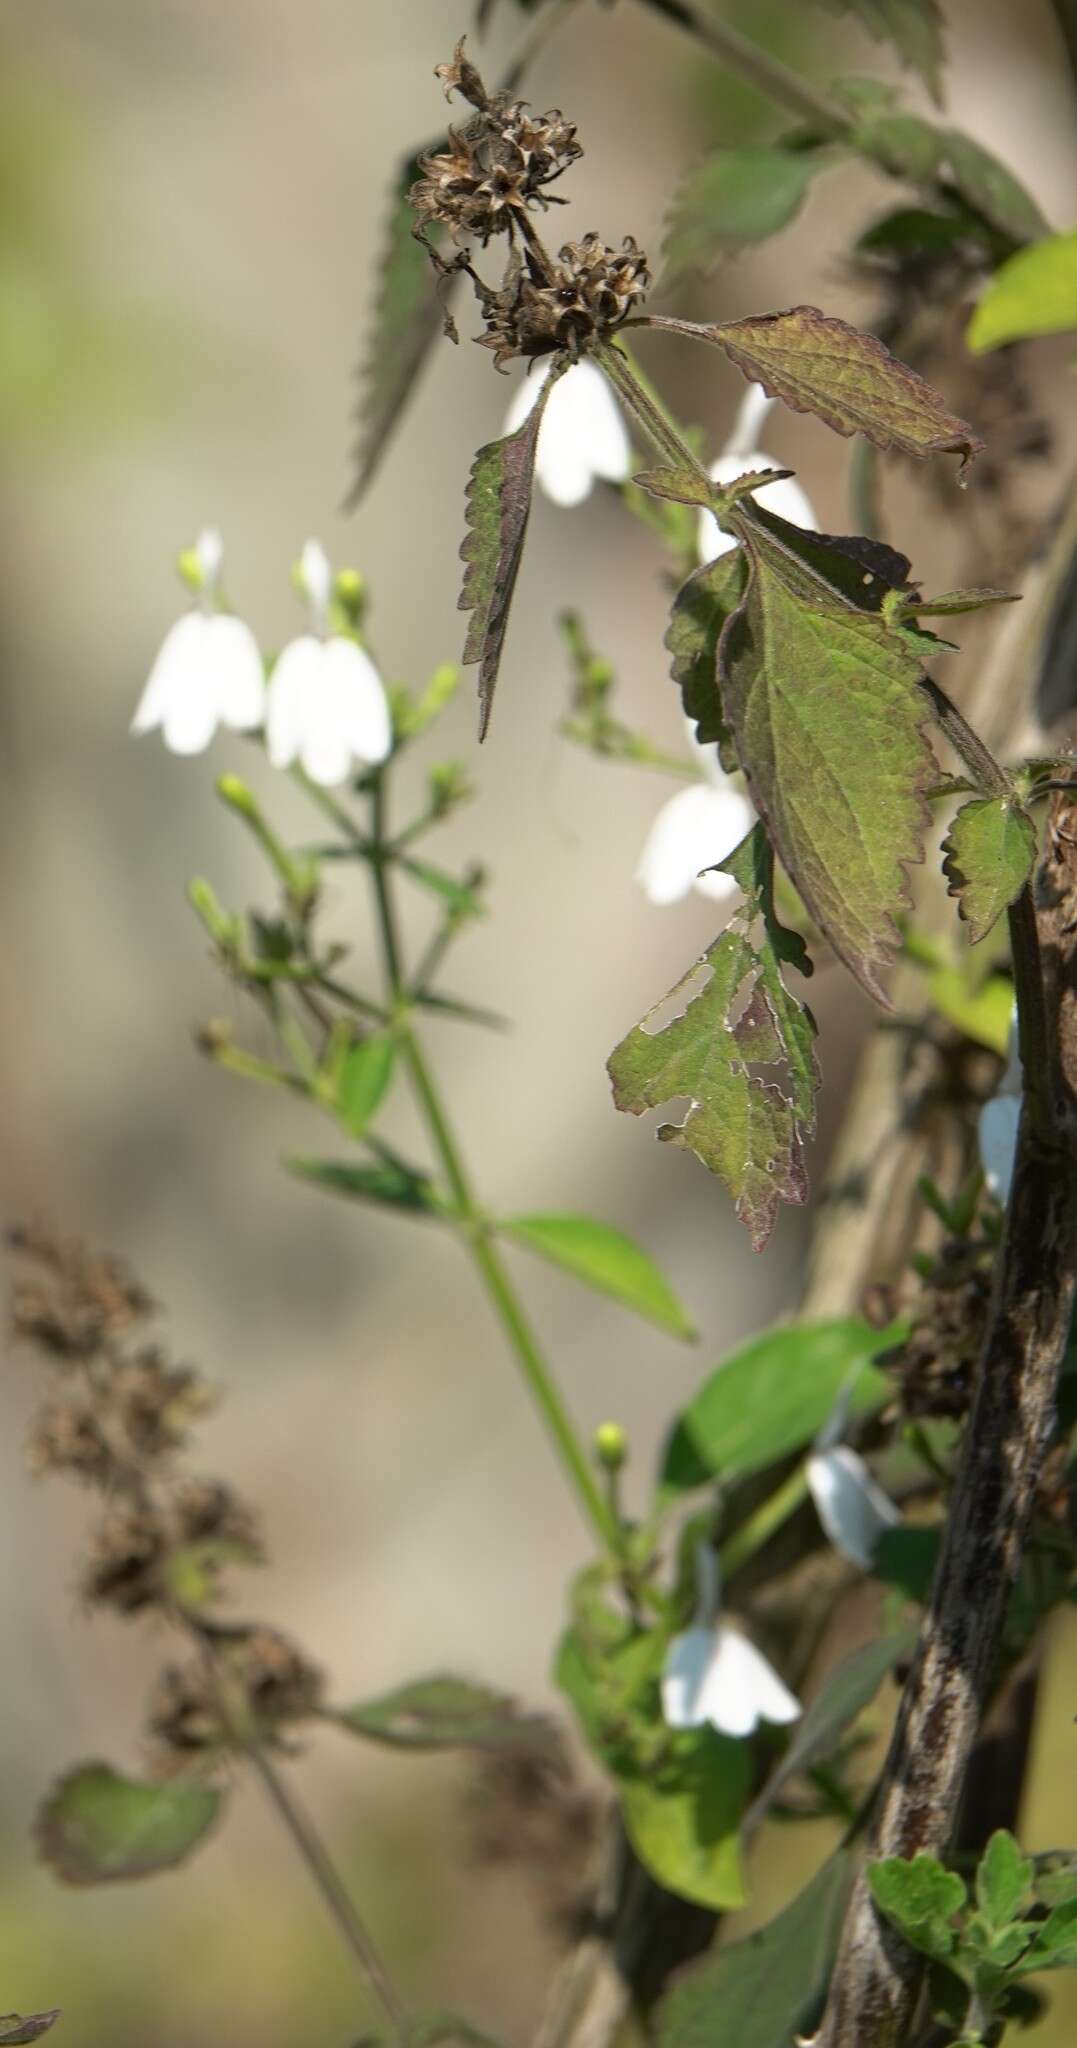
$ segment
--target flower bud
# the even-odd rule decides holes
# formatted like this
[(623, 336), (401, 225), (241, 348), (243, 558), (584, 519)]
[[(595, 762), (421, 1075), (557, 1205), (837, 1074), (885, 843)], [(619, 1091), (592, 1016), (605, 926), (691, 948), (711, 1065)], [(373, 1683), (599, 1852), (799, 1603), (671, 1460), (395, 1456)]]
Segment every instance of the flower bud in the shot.
[(608, 1421), (598, 1426), (594, 1434), (593, 1447), (596, 1460), (606, 1471), (617, 1473), (625, 1464), (628, 1454), (628, 1440), (624, 1430), (620, 1424)]

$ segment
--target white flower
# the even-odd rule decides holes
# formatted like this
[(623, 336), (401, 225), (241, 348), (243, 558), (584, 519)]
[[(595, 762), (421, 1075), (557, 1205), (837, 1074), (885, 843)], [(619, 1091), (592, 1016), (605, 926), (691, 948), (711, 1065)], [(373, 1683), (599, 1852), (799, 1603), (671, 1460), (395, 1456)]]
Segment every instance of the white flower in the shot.
[(718, 1619), (719, 1589), (717, 1560), (711, 1547), (701, 1544), (696, 1551), (698, 1594), (697, 1620), (692, 1627), (673, 1638), (668, 1648), (661, 1681), (662, 1712), (668, 1727), (691, 1728), (709, 1724), (722, 1734), (737, 1737), (752, 1735), (760, 1719), (783, 1725), (798, 1718), (802, 1708), (765, 1658), (738, 1629)]
[(814, 1451), (807, 1462), (807, 1480), (822, 1527), (831, 1543), (840, 1553), (864, 1571), (871, 1569), (878, 1544), (885, 1531), (898, 1525), (901, 1519), (899, 1510), (875, 1480), (863, 1459), (846, 1444)]
[(978, 1141), (987, 1187), (1004, 1207), (1008, 1202), (1014, 1167), (1021, 1107), (1022, 1081), (1016, 1014), (1011, 1029), (1008, 1062), (997, 1092), (981, 1109), (978, 1122)]
[(300, 562), (300, 580), (310, 608), (313, 630), (292, 640), (281, 653), (269, 679), (266, 724), (267, 748), (272, 765), (283, 768), (298, 760), (310, 780), (330, 787), (347, 779), (355, 764), (376, 765), (387, 759), (392, 743), (391, 721), (384, 685), (370, 656), (351, 639), (328, 633), (328, 611), (332, 580), (328, 560), (318, 542), (307, 541)]
[[(752, 383), (742, 403), (730, 437), (709, 472), (712, 481), (724, 486), (753, 471), (781, 466), (755, 445), (758, 429), (774, 401), (767, 396), (760, 384)], [(754, 496), (766, 509), (802, 528), (816, 529), (815, 513), (807, 497), (794, 478), (784, 478), (760, 489)], [(701, 510), (698, 531), (698, 551), (701, 564), (715, 560), (737, 544), (732, 536), (723, 532), (712, 513)]]
[(663, 804), (650, 828), (635, 875), (651, 903), (664, 906), (680, 900), (693, 888), (714, 901), (724, 901), (736, 894), (737, 885), (729, 874), (709, 870), (735, 849), (756, 820), (751, 804), (719, 767), (716, 746), (700, 746), (689, 723), (689, 739), (706, 779), (678, 791)]
[(262, 659), (252, 631), (240, 618), (216, 609), (223, 551), (220, 534), (208, 528), (200, 534), (193, 553), (201, 588), (200, 605), (179, 619), (167, 633), (154, 662), (130, 727), (136, 735), (161, 727), (166, 747), (180, 755), (194, 754), (206, 749), (219, 723), (240, 731), (255, 729), (263, 723), (265, 687)]
[[(588, 497), (597, 478), (619, 483), (628, 477), (630, 466), (630, 444), (623, 420), (606, 378), (594, 365), (583, 359), (560, 375), (548, 398), (539, 432), (535, 466), (537, 481), (554, 504), (564, 507), (576, 506)], [(550, 370), (549, 363), (528, 375), (514, 393), (505, 418), (505, 435), (518, 431), (534, 407)]]

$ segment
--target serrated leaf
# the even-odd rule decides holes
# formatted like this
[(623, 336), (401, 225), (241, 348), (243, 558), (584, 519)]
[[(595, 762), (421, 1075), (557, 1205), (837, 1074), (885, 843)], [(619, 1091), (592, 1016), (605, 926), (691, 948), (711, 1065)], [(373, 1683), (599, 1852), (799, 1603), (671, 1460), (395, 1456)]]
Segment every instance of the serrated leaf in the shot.
[(723, 1947), (680, 1975), (673, 1990), (662, 2000), (657, 2017), (658, 2048), (788, 2048), (813, 2019), (824, 1992), (837, 1945), (855, 1871), (855, 1858), (848, 1850), (839, 1850), (780, 1914), (742, 1940)]
[(936, 103), (941, 103), (944, 50), (942, 15), (938, 0), (824, 0), (832, 10), (855, 15), (876, 39), (890, 43), (904, 65), (916, 71), (927, 86)]
[(816, 151), (793, 151), (770, 145), (716, 149), (682, 181), (674, 196), (667, 220), (663, 246), (664, 278), (667, 283), (694, 269), (708, 275), (725, 255), (769, 238), (789, 224), (798, 212), (821, 161)]
[(751, 1759), (749, 1746), (704, 1727), (676, 1737), (669, 1757), (658, 1767), (616, 1778), (626, 1832), (641, 1861), (664, 1888), (716, 1912), (736, 1910), (746, 1899), (738, 1828), (750, 1779)]
[[(679, 591), (673, 605), (665, 645), (672, 656), (672, 679), (680, 690), (685, 716), (696, 724), (696, 737), (702, 744), (717, 742), (724, 754), (732, 744), (723, 714), (717, 667), (718, 646), (725, 623), (743, 600), (747, 569), (744, 550), (738, 545), (694, 572)], [(732, 765), (727, 758), (722, 765)]]
[(940, 131), (953, 179), (963, 197), (996, 228), (1017, 243), (1037, 240), (1048, 233), (1048, 225), (1036, 203), (1010, 171), (983, 145), (957, 130)]
[[(815, 1027), (810, 1012), (785, 990), (781, 969), (786, 960), (805, 968), (803, 948), (778, 925), (769, 888), (770, 852), (759, 828), (722, 866), (746, 890), (747, 901), (722, 935), (670, 995), (673, 1000), (687, 990), (701, 967), (708, 975), (706, 986), (689, 1000), (684, 1013), (653, 1034), (639, 1024), (614, 1051), (608, 1063), (616, 1107), (636, 1115), (682, 1096), (691, 1101), (684, 1123), (659, 1126), (658, 1139), (690, 1150), (724, 1181), (757, 1250), (763, 1249), (772, 1231), (780, 1201), (802, 1203), (808, 1196), (802, 1143), (813, 1127), (816, 1070), (813, 1046)], [(787, 1086), (760, 1077), (752, 1068), (777, 1065)], [(753, 943), (751, 928), (761, 918), (762, 938)]]
[[(407, 194), (420, 174), (419, 151), (405, 159), (394, 179), (380, 267), (380, 278), (371, 331), (360, 370), (359, 434), (355, 455), (355, 477), (344, 508), (353, 509), (369, 485), (401, 411), (413, 387), (427, 351), (442, 330), (443, 304), (428, 254), (412, 233), (416, 219)], [(443, 146), (443, 136), (424, 147), (435, 150)]]
[(922, 646), (908, 628), (892, 626), (875, 612), (859, 609), (811, 563), (825, 560), (833, 545), (813, 535), (810, 550), (792, 539), (799, 531), (755, 507), (729, 515), (748, 550), (750, 568), (744, 601), (723, 632), (719, 651), (723, 705), (756, 808), (809, 914), (856, 978), (885, 1007), (889, 1003), (877, 977), (898, 944), (897, 916), (908, 904), (906, 867), (923, 858), (923, 830), (929, 817), (924, 796), (936, 766), (923, 730), (931, 709), (921, 686)]
[(978, 1911), (991, 1931), (999, 1931), (1018, 1918), (1026, 1903), (1032, 1886), (1033, 1868), (1031, 1860), (1024, 1857), (1014, 1837), (1006, 1829), (999, 1829), (992, 1834), (978, 1866), (975, 1882)]
[(341, 1121), (352, 1136), (360, 1136), (367, 1127), (385, 1095), (391, 1081), (395, 1057), (395, 1044), (389, 1031), (378, 1031), (353, 1044), (346, 1055), (338, 1084), (337, 1101)]
[(967, 423), (949, 412), (940, 394), (917, 373), (894, 356), (880, 339), (807, 305), (710, 327), (656, 318), (651, 324), (698, 336), (722, 348), (749, 380), (760, 382), (766, 391), (799, 412), (811, 413), (844, 437), (859, 432), (882, 450), (894, 449), (919, 458), (950, 452), (962, 454), (961, 474), (984, 446)]
[(917, 116), (902, 112), (872, 113), (859, 121), (853, 136), (854, 145), (894, 176), (922, 183), (930, 182), (938, 168), (943, 152), (943, 142), (937, 129)]
[(459, 551), (467, 566), (458, 608), (472, 612), (462, 660), (465, 666), (479, 662), (480, 741), (487, 731), (507, 623), (529, 518), (536, 448), (546, 405), (561, 372), (551, 369), (529, 414), (515, 433), (480, 448), (474, 460), (466, 495), (466, 518), (470, 530)]
[(1032, 1859), (1034, 1868), (1034, 1886), (1037, 1898), (1049, 1906), (1054, 1906), (1077, 1898), (1077, 1851), (1058, 1850), (1039, 1853)]
[(36, 2041), (50, 2029), (61, 2015), (61, 2008), (25, 2017), (15, 2014), (0, 2016), (0, 2048), (8, 2048), (8, 2044), (22, 2044)]
[(427, 1213), (440, 1213), (441, 1207), (432, 1184), (427, 1177), (402, 1165), (387, 1162), (366, 1166), (321, 1160), (305, 1156), (294, 1156), (287, 1161), (289, 1171), (332, 1192), (351, 1198)]
[(839, 1741), (873, 1699), (896, 1662), (910, 1653), (916, 1642), (916, 1631), (906, 1630), (869, 1643), (843, 1660), (829, 1675), (820, 1693), (813, 1699), (794, 1729), (791, 1744), (750, 1811), (753, 1824), (762, 1818), (787, 1783), (833, 1753)]
[(1021, 1972), (1077, 1966), (1077, 1898), (1071, 1898), (1055, 1907), (1036, 1931), (1034, 1938), (1019, 1965)]
[(932, 1855), (921, 1852), (911, 1859), (887, 1858), (868, 1866), (868, 1883), (877, 1908), (894, 1923), (909, 1944), (937, 1960), (945, 1960), (954, 1950), (957, 1935), (949, 1921), (967, 1903), (966, 1887), (958, 1875), (947, 1871)]
[(971, 944), (983, 939), (1026, 886), (1036, 862), (1037, 840), (1035, 824), (1014, 798), (976, 798), (960, 808), (943, 843), (943, 870), (948, 882), (948, 893), (957, 898), (959, 916), (968, 924)]
[(1004, 263), (988, 284), (976, 308), (967, 331), (967, 344), (974, 353), (982, 353), (1013, 341), (1077, 328), (1077, 231), (1051, 236), (1017, 252)]
[(870, 1362), (896, 1339), (893, 1331), (879, 1331), (857, 1316), (775, 1327), (739, 1347), (709, 1376), (680, 1417), (664, 1462), (662, 1486), (676, 1491), (717, 1478), (728, 1484), (759, 1471), (811, 1442), (843, 1393), (848, 1397), (850, 1418), (876, 1412), (891, 1396), (891, 1381)]
[(414, 1750), (456, 1748), (495, 1749), (529, 1742), (548, 1746), (553, 1739), (550, 1723), (540, 1716), (522, 1715), (511, 1696), (451, 1675), (440, 1675), (400, 1686), (372, 1700), (334, 1711), (330, 1717), (353, 1733), (396, 1747)]
[(184, 1860), (210, 1830), (222, 1805), (222, 1793), (210, 1786), (190, 1779), (151, 1783), (126, 1778), (102, 1762), (78, 1766), (60, 1780), (40, 1812), (35, 1832), (42, 1857), (56, 1875), (68, 1884), (85, 1885), (138, 1878), (172, 1867)]
[(697, 1334), (679, 1301), (651, 1257), (623, 1233), (591, 1218), (570, 1215), (535, 1215), (498, 1220), (497, 1230), (596, 1290), (605, 1293), (679, 1338), (691, 1339)]

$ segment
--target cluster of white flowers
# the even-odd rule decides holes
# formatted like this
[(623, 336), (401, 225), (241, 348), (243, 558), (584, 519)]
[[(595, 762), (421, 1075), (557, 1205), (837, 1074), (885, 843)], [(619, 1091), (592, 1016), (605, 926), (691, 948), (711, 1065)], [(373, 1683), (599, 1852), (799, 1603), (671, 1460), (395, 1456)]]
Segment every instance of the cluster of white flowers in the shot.
[(311, 780), (329, 787), (344, 781), (356, 766), (374, 766), (387, 759), (393, 739), (386, 691), (372, 659), (354, 639), (330, 631), (331, 568), (321, 544), (308, 540), (302, 552), (298, 578), (309, 608), (311, 630), (293, 639), (282, 651), (266, 682), (265, 666), (253, 633), (243, 621), (221, 608), (222, 541), (216, 530), (202, 531), (191, 556), (191, 578), (198, 591), (197, 605), (174, 624), (161, 646), (131, 724), (136, 735), (160, 728), (167, 748), (182, 755), (204, 751), (220, 723), (236, 731), (264, 730), (270, 760), (280, 768), (298, 761)]

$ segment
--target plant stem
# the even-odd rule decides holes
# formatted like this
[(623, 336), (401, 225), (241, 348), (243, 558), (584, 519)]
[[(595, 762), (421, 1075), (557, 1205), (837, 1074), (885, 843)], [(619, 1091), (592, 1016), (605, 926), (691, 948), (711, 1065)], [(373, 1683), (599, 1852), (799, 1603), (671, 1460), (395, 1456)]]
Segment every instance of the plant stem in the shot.
[(768, 1496), (729, 1537), (719, 1550), (719, 1564), (723, 1579), (728, 1579), (753, 1557), (801, 1504), (808, 1494), (807, 1463), (802, 1461), (773, 1493)]
[(709, 492), (712, 487), (705, 468), (683, 440), (674, 424), (653, 393), (645, 387), (621, 349), (608, 341), (602, 341), (593, 350), (595, 358), (601, 365), (633, 414), (660, 453), (675, 467), (686, 470), (701, 480)]
[(769, 52), (717, 18), (702, 15), (691, 0), (641, 0), (650, 9), (690, 34), (720, 61), (766, 97), (833, 139), (845, 137), (853, 123), (842, 109)]
[(398, 2041), (407, 2041), (410, 2025), (409, 2014), (377, 1946), (361, 1918), (336, 1867), (311, 1820), (285, 1784), (260, 1744), (248, 1741), (242, 1750), (284, 1825), (337, 1928), (360, 1968), (361, 1974), (383, 2010)]

